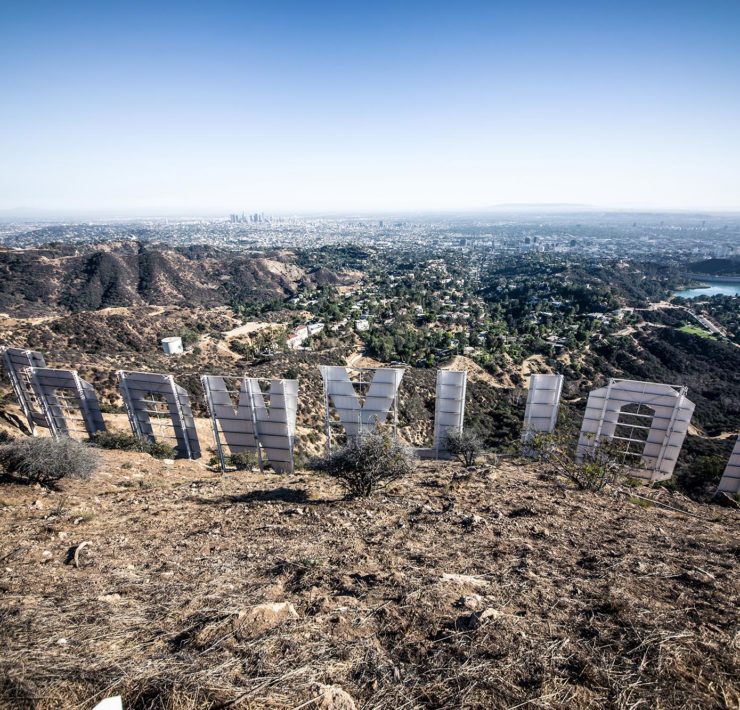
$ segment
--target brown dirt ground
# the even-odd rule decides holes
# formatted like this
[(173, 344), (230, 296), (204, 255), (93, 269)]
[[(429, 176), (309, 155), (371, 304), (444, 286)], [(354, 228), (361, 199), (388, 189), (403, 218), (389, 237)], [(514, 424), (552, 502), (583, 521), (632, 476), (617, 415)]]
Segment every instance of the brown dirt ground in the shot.
[[(18, 708), (90, 708), (104, 696), (122, 693), (126, 708), (315, 708), (316, 682), (342, 686), (361, 708), (737, 708), (740, 702), (738, 604), (739, 513), (661, 492), (662, 500), (701, 517), (636, 505), (623, 496), (575, 492), (540, 477), (537, 466), (512, 462), (484, 466), (453, 482), (456, 463), (423, 462), (409, 479), (367, 501), (345, 499), (333, 483), (304, 472), (289, 477), (256, 473), (217, 475), (197, 462), (179, 461), (169, 466), (138, 453), (104, 452), (101, 472), (90, 482), (64, 481), (53, 491), (6, 482), (0, 488), (0, 706)], [(272, 629), (241, 624), (239, 614), (262, 602), (291, 602), (300, 616)], [(78, 567), (64, 562), (82, 541)]]

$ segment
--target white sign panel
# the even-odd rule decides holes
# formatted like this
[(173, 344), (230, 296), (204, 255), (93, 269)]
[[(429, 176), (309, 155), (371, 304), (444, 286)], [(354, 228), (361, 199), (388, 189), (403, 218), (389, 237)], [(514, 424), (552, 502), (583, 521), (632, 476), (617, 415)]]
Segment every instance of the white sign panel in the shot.
[[(269, 406), (256, 378), (241, 378), (238, 392), (229, 391), (225, 377), (216, 376), (203, 376), (202, 381), (219, 451), (223, 457), (221, 436), (231, 452), (255, 451), (260, 457), (263, 450), (273, 469), (279, 472), (292, 472), (298, 397), (298, 380), (272, 379), (268, 392)], [(232, 394), (239, 394), (235, 405)]]
[(81, 379), (75, 370), (35, 368), (29, 368), (31, 386), (45, 414), (47, 424), (55, 438), (85, 434), (89, 437), (106, 430), (106, 428), (95, 391), (91, 384)]
[[(365, 431), (371, 430), (386, 421), (389, 413), (395, 402), (398, 390), (404, 371), (400, 368), (380, 368), (369, 370), (365, 369), (360, 372), (373, 372), (372, 379), (368, 382), (354, 381), (350, 379), (349, 368), (340, 366), (320, 366), (324, 387), (327, 422), (329, 415), (329, 405), (332, 405), (347, 435), (352, 438)], [(355, 389), (356, 385), (367, 386), (367, 392), (363, 403)]]
[(718, 492), (723, 492), (731, 494), (736, 494), (740, 493), (740, 437), (738, 437), (723, 475), (718, 487)]
[(201, 456), (200, 448), (188, 394), (185, 389), (176, 384), (173, 377), (166, 374), (118, 371), (119, 385), (132, 429), (137, 436), (153, 440), (162, 440), (175, 447), (180, 457), (196, 459)]
[(435, 414), (434, 423), (434, 448), (438, 451), (446, 449), (446, 438), (449, 431), (461, 432), (463, 428), (467, 378), (467, 371), (438, 370), (436, 382)]
[(556, 426), (563, 383), (563, 376), (558, 374), (531, 374), (529, 380), (529, 389), (525, 412), (522, 440), (526, 440), (535, 433), (552, 433)]
[(635, 463), (632, 475), (654, 481), (671, 478), (695, 406), (686, 396), (686, 388), (664, 384), (620, 379), (611, 379), (608, 386), (592, 391), (589, 396), (577, 449), (577, 459), (581, 460), (596, 450), (600, 441), (609, 440), (617, 442), (623, 447), (627, 456), (632, 456)]

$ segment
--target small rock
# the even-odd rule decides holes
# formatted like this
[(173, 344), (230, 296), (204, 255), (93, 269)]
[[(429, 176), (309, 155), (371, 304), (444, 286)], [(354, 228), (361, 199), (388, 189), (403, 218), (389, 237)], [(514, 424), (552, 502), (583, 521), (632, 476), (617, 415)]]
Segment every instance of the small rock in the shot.
[(68, 536), (68, 533), (64, 531), (60, 531), (57, 535), (60, 540), (66, 540)]
[(247, 611), (241, 611), (234, 621), (235, 636), (243, 639), (255, 637), (263, 634), (271, 629), (275, 628), (290, 620), (298, 620), (299, 616), (292, 603), (286, 602), (272, 602), (258, 605)]
[(317, 684), (316, 691), (320, 696), (316, 701), (316, 707), (322, 710), (356, 710), (356, 706), (352, 697), (340, 687), (331, 685), (329, 686)]
[(484, 519), (480, 515), (475, 514), (471, 515), (465, 516), (460, 520), (462, 525), (467, 528), (473, 528), (479, 526), (484, 523)]
[(52, 556), (52, 552), (48, 550), (44, 550), (41, 555), (45, 558), (49, 558)]
[(98, 597), (98, 601), (113, 603), (117, 602), (121, 600), (121, 595), (116, 593), (104, 595)]
[(173, 466), (175, 462), (173, 459), (163, 459), (162, 462), (164, 465), (169, 466)]
[(482, 601), (482, 596), (476, 594), (461, 596), (457, 601), (455, 605), (458, 607), (473, 610), (477, 609), (480, 605)]
[(57, 642), (57, 645), (64, 646), (66, 646), (68, 643), (67, 639), (63, 638), (59, 638)]
[(43, 503), (39, 498), (32, 503), (31, 507), (35, 509), (43, 509), (44, 505)]
[(449, 573), (444, 573), (442, 576), (442, 581), (472, 586), (473, 587), (480, 587), (487, 586), (490, 584), (487, 580), (468, 575)]
[(123, 708), (121, 696), (113, 696), (103, 700), (94, 707), (93, 710), (123, 710)]

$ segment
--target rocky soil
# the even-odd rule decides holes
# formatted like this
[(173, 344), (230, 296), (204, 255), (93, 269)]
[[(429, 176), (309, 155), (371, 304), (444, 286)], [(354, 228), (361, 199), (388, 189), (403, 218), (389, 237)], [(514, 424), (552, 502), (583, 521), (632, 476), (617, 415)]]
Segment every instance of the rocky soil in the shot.
[(292, 476), (254, 473), (219, 475), (197, 462), (164, 463), (139, 454), (104, 451), (101, 471), (92, 482), (61, 482), (55, 491), (3, 481), (0, 490), (0, 706), (11, 708), (91, 708), (100, 698), (121, 693), (126, 708), (736, 708), (740, 702), (738, 601), (740, 512), (694, 503), (674, 493), (642, 490), (679, 512), (615, 492), (598, 494), (571, 491), (544, 477), (536, 465), (508, 461), (466, 472), (455, 463), (422, 463), (411, 478), (369, 500), (345, 500), (333, 483), (304, 471)]

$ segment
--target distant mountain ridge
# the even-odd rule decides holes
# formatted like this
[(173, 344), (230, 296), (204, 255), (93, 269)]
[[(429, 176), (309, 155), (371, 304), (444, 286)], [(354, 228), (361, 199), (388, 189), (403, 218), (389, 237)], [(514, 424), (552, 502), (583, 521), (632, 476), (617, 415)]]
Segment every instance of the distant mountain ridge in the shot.
[(0, 249), (0, 312), (19, 317), (45, 315), (51, 312), (74, 312), (120, 306), (158, 305), (217, 306), (242, 300), (263, 301), (289, 296), (303, 284), (340, 282), (340, 277), (330, 271), (308, 272), (291, 261), (290, 256), (232, 252), (208, 246), (175, 248), (133, 241), (92, 245), (84, 248), (56, 245), (24, 250)]

